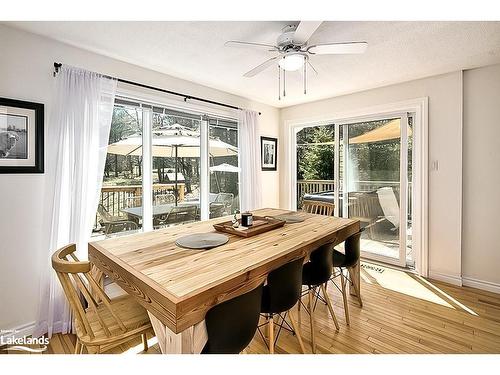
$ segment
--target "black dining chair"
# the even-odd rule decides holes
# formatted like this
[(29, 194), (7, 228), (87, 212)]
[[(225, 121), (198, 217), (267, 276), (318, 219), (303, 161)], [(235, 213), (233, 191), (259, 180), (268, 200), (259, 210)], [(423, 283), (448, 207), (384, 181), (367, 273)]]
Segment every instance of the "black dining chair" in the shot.
[[(259, 326), (259, 332), (267, 345), (271, 354), (273, 354), (275, 345), (279, 337), (281, 330), (286, 325), (296, 335), (303, 354), (305, 351), (299, 329), (294, 320), (291, 310), (298, 302), (301, 296), (302, 286), (302, 269), (304, 257), (290, 262), (270, 272), (267, 277), (267, 283), (263, 289), (261, 308), (261, 313), (265, 315), (266, 321), (263, 325), (267, 326), (268, 340), (266, 340), (260, 329), (263, 326)], [(279, 315), (278, 322), (280, 327), (277, 334), (274, 338), (274, 319), (275, 315)], [(287, 314), (292, 326), (290, 327), (286, 321)], [(281, 317), (281, 324), (279, 320)]]
[(333, 249), (333, 242), (322, 246), (312, 252), (310, 256), (310, 261), (303, 265), (302, 280), (302, 285), (307, 287), (308, 303), (307, 312), (309, 313), (311, 330), (311, 341), (313, 354), (316, 350), (314, 315), (315, 302), (313, 302), (315, 297), (319, 298), (320, 295), (317, 289), (319, 287), (323, 295), (323, 299), (327, 305), (331, 316), (334, 322), (337, 332), (339, 329), (339, 325), (336, 317), (329, 297), (327, 293), (325, 285), (331, 278), (333, 269), (332, 257)]
[[(358, 287), (353, 281), (349, 279), (349, 270), (356, 266), (360, 258), (360, 238), (363, 228), (361, 231), (347, 238), (344, 244), (344, 253), (334, 249), (332, 256), (332, 262), (335, 270), (331, 279), (332, 282), (338, 290), (342, 293), (343, 299), (345, 316), (347, 325), (351, 324), (350, 323), (346, 289), (346, 284), (351, 283), (356, 290), (356, 294), (358, 295), (360, 306), (362, 306), (362, 302), (358, 288)], [(335, 279), (340, 276), (341, 284), (341, 288), (336, 284)]]
[(213, 307), (206, 313), (205, 320), (207, 330), (208, 340), (202, 351), (202, 354), (237, 354), (246, 348), (253, 338), (255, 334), (259, 322), (261, 301), (263, 286), (259, 285), (258, 287), (242, 295), (221, 303)]

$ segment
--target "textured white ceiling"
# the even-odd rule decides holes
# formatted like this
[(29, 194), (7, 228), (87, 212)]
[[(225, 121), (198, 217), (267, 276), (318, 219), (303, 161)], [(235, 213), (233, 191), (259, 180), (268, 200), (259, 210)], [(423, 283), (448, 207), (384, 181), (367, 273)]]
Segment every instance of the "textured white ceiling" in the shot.
[(165, 73), (272, 105), (282, 107), (448, 72), (496, 63), (500, 62), (500, 22), (324, 22), (312, 37), (310, 43), (353, 41), (367, 41), (369, 45), (366, 53), (361, 55), (312, 56), (311, 61), (320, 75), (309, 74), (307, 95), (302, 94), (302, 76), (300, 72), (287, 73), (287, 97), (278, 102), (277, 68), (272, 67), (253, 78), (244, 78), (242, 74), (270, 57), (272, 53), (267, 51), (225, 47), (224, 42), (230, 39), (274, 44), (283, 27), (291, 21), (257, 22), (9, 22), (10, 25), (85, 49)]

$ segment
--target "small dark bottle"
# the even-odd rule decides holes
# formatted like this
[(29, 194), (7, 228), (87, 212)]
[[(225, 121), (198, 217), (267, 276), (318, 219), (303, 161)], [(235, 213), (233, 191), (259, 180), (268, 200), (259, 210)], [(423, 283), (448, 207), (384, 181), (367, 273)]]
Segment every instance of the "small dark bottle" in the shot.
[(248, 227), (252, 226), (253, 222), (253, 217), (252, 213), (248, 212), (246, 212), (241, 214), (241, 225), (247, 227)]

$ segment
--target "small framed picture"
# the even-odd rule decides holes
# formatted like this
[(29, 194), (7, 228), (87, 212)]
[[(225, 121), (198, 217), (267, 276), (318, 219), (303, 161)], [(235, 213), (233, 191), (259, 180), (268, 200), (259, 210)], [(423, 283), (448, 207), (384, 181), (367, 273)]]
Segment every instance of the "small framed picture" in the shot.
[(268, 137), (261, 137), (261, 169), (264, 171), (277, 171), (277, 139)]
[(44, 173), (44, 105), (39, 103), (26, 102), (12, 99), (0, 98), (0, 173), (4, 174), (23, 173)]

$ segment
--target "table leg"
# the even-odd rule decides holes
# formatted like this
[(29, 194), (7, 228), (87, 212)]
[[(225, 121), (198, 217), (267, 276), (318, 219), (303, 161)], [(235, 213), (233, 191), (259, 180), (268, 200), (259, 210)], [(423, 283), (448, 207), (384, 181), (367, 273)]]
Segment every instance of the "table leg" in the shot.
[(162, 354), (197, 354), (201, 352), (208, 339), (205, 321), (200, 322), (188, 328), (180, 333), (174, 333), (152, 314), (148, 312), (149, 317), (158, 341), (159, 346)]

